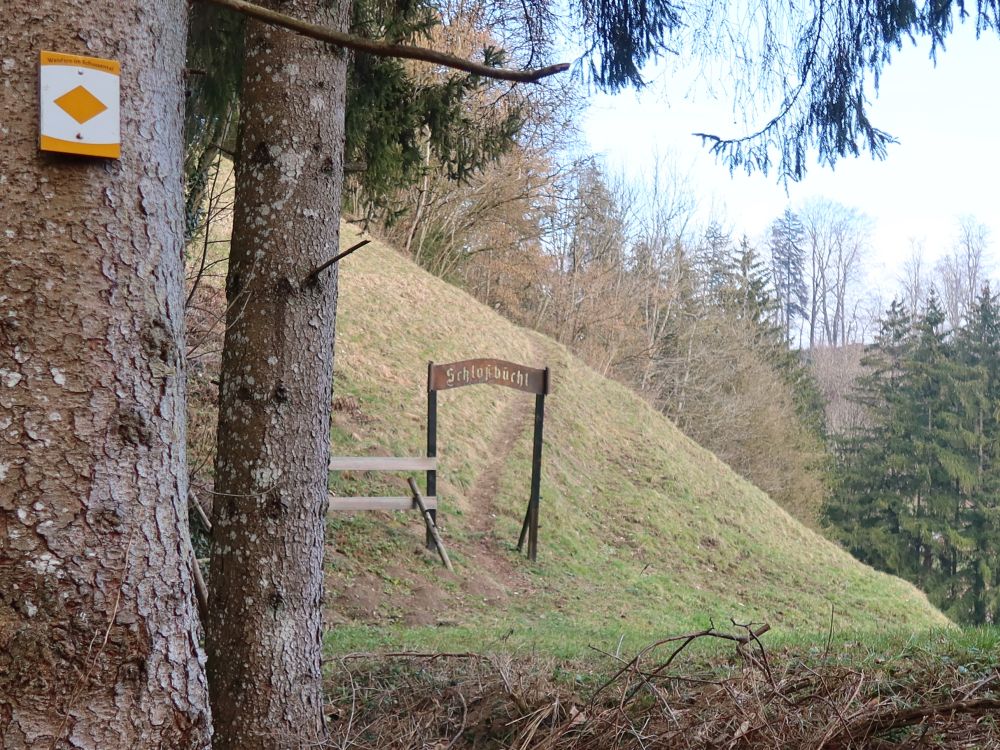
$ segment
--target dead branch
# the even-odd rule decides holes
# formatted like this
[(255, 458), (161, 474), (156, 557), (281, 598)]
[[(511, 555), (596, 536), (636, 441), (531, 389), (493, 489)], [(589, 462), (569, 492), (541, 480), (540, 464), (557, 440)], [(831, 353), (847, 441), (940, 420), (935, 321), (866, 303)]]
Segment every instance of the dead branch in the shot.
[(241, 0), (203, 0), (235, 11), (267, 24), (284, 28), (302, 35), (340, 47), (377, 56), (419, 60), (493, 79), (524, 83), (534, 83), (544, 78), (566, 71), (570, 67), (567, 62), (536, 69), (518, 70), (494, 67), (435, 50), (416, 46), (384, 43), (360, 37), (299, 19)]
[(960, 714), (980, 714), (1000, 710), (1000, 699), (984, 698), (979, 699), (916, 707), (904, 710), (881, 711), (872, 716), (856, 720), (849, 728), (851, 742), (857, 742), (896, 729), (917, 725), (928, 719), (943, 716), (952, 716)]
[(364, 239), (340, 253), (339, 253), (313, 270), (303, 278), (300, 286), (315, 282), (321, 272), (354, 252), (370, 243), (372, 240)]
[(366, 652), (349, 653), (341, 656), (326, 658), (322, 662), (358, 660), (363, 659), (372, 659), (370, 660), (405, 658), (435, 661), (445, 659), (465, 659), (489, 661), (489, 657), (473, 652), (456, 653), (442, 652), (424, 652), (407, 651), (403, 652), (390, 652), (386, 653)]
[(195, 586), (196, 600), (201, 621), (203, 626), (207, 625), (209, 609), (209, 596), (207, 586), (202, 573), (200, 563), (196, 557), (193, 561), (193, 574)]
[(425, 522), (427, 529), (431, 536), (435, 544), (442, 562), (450, 572), (454, 572), (452, 564), (439, 534), (433, 517), (430, 512), (425, 506), (422, 496), (413, 478), (409, 476), (408, 481), (414, 501), (417, 505)]
[(193, 490), (189, 489), (189, 499), (193, 505), (198, 515), (200, 520), (204, 526), (207, 533), (210, 535), (212, 534), (212, 524), (205, 511), (198, 499)]
[(649, 673), (649, 677), (654, 677), (664, 671), (685, 648), (697, 639), (706, 637), (732, 641), (741, 645), (745, 645), (770, 630), (770, 624), (764, 624), (755, 630), (748, 628), (748, 635), (736, 635), (719, 631), (712, 627), (692, 633), (662, 639), (642, 649), (633, 659), (620, 669), (608, 680), (595, 691), (592, 702), (608, 687), (616, 682), (626, 672), (632, 670), (637, 671), (641, 659), (659, 647), (671, 643), (681, 642), (664, 664)]
[[(718, 681), (685, 678), (671, 671), (647, 667), (657, 643), (627, 662), (612, 653), (606, 654), (618, 671), (599, 699), (585, 698), (551, 678), (551, 666), (534, 658), (506, 659), (493, 655), (401, 651), (393, 654), (357, 653), (340, 657), (343, 671), (330, 673), (342, 696), (333, 735), (341, 746), (361, 750), (379, 750), (391, 746), (453, 748), (491, 746), (539, 750), (649, 750), (653, 748), (755, 750), (762, 747), (795, 750), (845, 750), (856, 747), (890, 750), (906, 747), (1000, 747), (1000, 726), (982, 718), (1000, 708), (1000, 698), (995, 693), (971, 700), (967, 696), (994, 683), (995, 669), (962, 684), (957, 664), (942, 673), (940, 662), (908, 664), (906, 680), (889, 679), (896, 687), (891, 699), (884, 696), (887, 675), (827, 661), (828, 653), (814, 666), (791, 654), (760, 654), (764, 647), (757, 637), (765, 628), (739, 625), (745, 632), (724, 633), (713, 628), (665, 639), (676, 653), (693, 640), (719, 637), (734, 643), (741, 658), (718, 665)], [(963, 699), (941, 704), (942, 689)], [(414, 660), (406, 667), (394, 658)], [(814, 652), (823, 653), (822, 640)]]

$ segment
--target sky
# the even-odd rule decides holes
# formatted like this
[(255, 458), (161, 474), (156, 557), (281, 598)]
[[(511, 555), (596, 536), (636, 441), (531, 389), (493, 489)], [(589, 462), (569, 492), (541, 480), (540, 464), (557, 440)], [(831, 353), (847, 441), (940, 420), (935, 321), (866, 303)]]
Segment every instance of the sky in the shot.
[(995, 34), (977, 40), (971, 24), (957, 25), (936, 65), (929, 59), (929, 45), (903, 47), (886, 70), (871, 108), (872, 123), (898, 138), (884, 161), (875, 161), (868, 155), (840, 160), (834, 170), (813, 163), (802, 182), (780, 185), (775, 176), (733, 174), (690, 134), (699, 130), (735, 136), (731, 103), (701, 94), (691, 95), (683, 74), (657, 75), (644, 91), (592, 97), (582, 129), (591, 149), (604, 157), (608, 170), (638, 179), (648, 175), (657, 154), (670, 160), (696, 193), (701, 220), (720, 215), (735, 233), (761, 242), (769, 223), (789, 205), (794, 208), (809, 198), (821, 196), (864, 211), (873, 221), (872, 250), (866, 269), (869, 282), (890, 295), (904, 260), (911, 252), (911, 239), (924, 242), (924, 257), (931, 262), (954, 246), (958, 217), (970, 214), (990, 228), (991, 276), (996, 277), (1000, 256), (1000, 87), (996, 82), (1000, 66), (1000, 41)]

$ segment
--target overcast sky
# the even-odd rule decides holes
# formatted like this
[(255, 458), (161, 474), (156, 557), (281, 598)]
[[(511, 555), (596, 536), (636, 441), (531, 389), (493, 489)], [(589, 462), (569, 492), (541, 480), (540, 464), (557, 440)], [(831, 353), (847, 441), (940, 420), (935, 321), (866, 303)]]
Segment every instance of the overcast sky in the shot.
[(683, 84), (684, 74), (658, 77), (644, 92), (594, 96), (583, 129), (593, 151), (604, 155), (608, 169), (637, 177), (650, 169), (654, 155), (670, 158), (689, 179), (687, 184), (697, 191), (702, 219), (716, 211), (737, 232), (760, 240), (770, 222), (790, 203), (794, 206), (813, 196), (822, 196), (862, 210), (874, 219), (873, 256), (868, 265), (869, 278), (890, 294), (894, 279), (913, 239), (924, 241), (926, 257), (931, 260), (952, 247), (959, 215), (971, 214), (991, 228), (992, 274), (995, 278), (1000, 258), (1000, 92), (1000, 43), (995, 34), (976, 40), (971, 23), (957, 27), (945, 52), (939, 54), (936, 67), (928, 57), (929, 46), (907, 47), (898, 54), (883, 77), (878, 97), (872, 107), (872, 122), (898, 138), (885, 161), (874, 161), (868, 156), (840, 161), (834, 170), (813, 165), (803, 181), (783, 188), (773, 176), (730, 174), (690, 133), (700, 130), (734, 136), (731, 104), (704, 96), (694, 99)]

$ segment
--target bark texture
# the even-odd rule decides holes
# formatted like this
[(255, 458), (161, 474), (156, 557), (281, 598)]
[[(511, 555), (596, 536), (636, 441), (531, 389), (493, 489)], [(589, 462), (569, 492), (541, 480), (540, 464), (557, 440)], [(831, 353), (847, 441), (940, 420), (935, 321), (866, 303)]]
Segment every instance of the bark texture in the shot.
[[(207, 748), (210, 732), (207, 690), (191, 585), (192, 551), (187, 537), (184, 362), (182, 340), (182, 120), (186, 6), (181, 0), (43, 0), (5, 4), (0, 33), (0, 646), (0, 747), (10, 750), (25, 748)], [(122, 66), (122, 161), (42, 155), (38, 150), (38, 62), (40, 49), (119, 59)]]
[[(311, 271), (337, 253), (343, 165), (343, 124), (346, 64), (342, 51), (251, 20), (247, 24), (234, 220), (227, 290), (229, 309), (221, 376), (207, 646), (216, 749), (308, 748), (324, 737), (321, 665), (324, 530), (327, 492), (337, 268), (326, 269), (313, 281), (306, 280)], [(341, 0), (298, 0), (280, 3), (282, 12), (339, 29), (345, 28), (350, 4)]]

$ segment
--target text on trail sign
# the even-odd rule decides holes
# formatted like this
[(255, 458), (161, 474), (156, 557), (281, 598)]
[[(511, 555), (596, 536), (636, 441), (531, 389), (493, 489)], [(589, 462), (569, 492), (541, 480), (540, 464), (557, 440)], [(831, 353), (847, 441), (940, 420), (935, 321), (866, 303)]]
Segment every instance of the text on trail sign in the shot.
[(548, 381), (544, 370), (496, 359), (472, 359), (451, 363), (431, 366), (429, 374), (428, 391), (435, 391), (477, 384), (487, 384), (502, 385), (538, 395), (548, 394)]
[(120, 159), (120, 65), (117, 61), (76, 55), (42, 51), (40, 55), (40, 130), (39, 149), (46, 151)]

